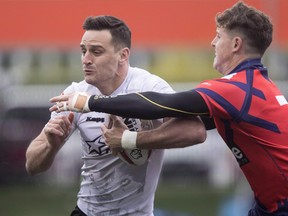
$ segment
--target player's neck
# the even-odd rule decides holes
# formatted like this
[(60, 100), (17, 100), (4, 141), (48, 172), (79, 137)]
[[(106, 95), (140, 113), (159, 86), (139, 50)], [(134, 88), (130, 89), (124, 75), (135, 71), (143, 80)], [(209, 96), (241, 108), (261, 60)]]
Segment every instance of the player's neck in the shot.
[(119, 71), (114, 78), (111, 79), (104, 83), (101, 83), (97, 86), (96, 86), (100, 91), (102, 94), (103, 95), (108, 96), (110, 95), (118, 89), (124, 81), (125, 80), (128, 73), (129, 67), (129, 65), (126, 66), (128, 67), (123, 67), (119, 69)]

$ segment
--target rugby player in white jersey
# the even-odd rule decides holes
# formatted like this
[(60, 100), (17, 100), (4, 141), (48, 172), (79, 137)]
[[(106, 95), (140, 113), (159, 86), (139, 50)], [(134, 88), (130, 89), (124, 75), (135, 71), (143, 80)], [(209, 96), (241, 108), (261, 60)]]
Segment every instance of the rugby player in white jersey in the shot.
[[(109, 216), (153, 216), (154, 202), (154, 196), (162, 166), (164, 149), (153, 150), (148, 161), (139, 167), (127, 164), (111, 153), (110, 149), (105, 144), (101, 129), (102, 124), (108, 125), (110, 116), (106, 114), (96, 112), (80, 113), (64, 112), (60, 113), (52, 112), (51, 118), (42, 131), (30, 144), (26, 153), (26, 168), (28, 173), (32, 175), (48, 170), (51, 166), (56, 155), (75, 130), (79, 130), (83, 152), (82, 180), (76, 208), (72, 211), (71, 216)], [(84, 72), (84, 80), (78, 83), (74, 82), (64, 90), (63, 94), (69, 94), (75, 92), (85, 92), (95, 95), (114, 96), (120, 94), (148, 91), (152, 91), (164, 93), (172, 93), (173, 91), (169, 84), (162, 79), (142, 69), (130, 66), (129, 61), (131, 42), (131, 33), (128, 27), (123, 21), (111, 16), (99, 16), (95, 17), (88, 17), (83, 24), (84, 33), (80, 45), (82, 54), (81, 58)], [(204, 142), (206, 135), (206, 131), (201, 121), (197, 118), (192, 118), (187, 124), (187, 119), (182, 122), (180, 118), (175, 125), (171, 118), (165, 122), (165, 131), (166, 135), (163, 141), (185, 144)], [(134, 119), (122, 118), (130, 130), (139, 130), (139, 125), (136, 124)], [(181, 124), (185, 125), (187, 133), (182, 130)], [(191, 130), (198, 131), (194, 135)]]

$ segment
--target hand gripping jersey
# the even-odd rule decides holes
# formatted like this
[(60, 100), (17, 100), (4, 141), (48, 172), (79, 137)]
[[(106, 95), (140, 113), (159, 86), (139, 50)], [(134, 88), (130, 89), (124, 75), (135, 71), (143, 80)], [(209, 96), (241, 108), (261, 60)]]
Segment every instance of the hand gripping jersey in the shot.
[[(74, 130), (78, 129), (80, 133), (83, 152), (82, 180), (80, 190), (78, 194), (78, 200), (77, 204), (82, 211), (89, 216), (153, 216), (153, 209), (154, 195), (158, 181), (163, 161), (163, 150), (153, 150), (147, 163), (140, 166), (135, 166), (126, 164), (117, 157), (112, 155), (110, 149), (105, 145), (100, 126), (104, 124), (108, 125), (108, 115), (104, 113), (94, 112), (88, 113), (75, 113), (73, 124)], [(167, 93), (174, 92), (168, 83), (156, 76), (151, 74), (144, 70), (130, 67), (126, 78), (119, 88), (115, 90), (111, 96), (135, 92), (152, 91)], [(79, 83), (73, 83), (63, 92), (66, 94), (77, 91), (86, 92), (89, 94), (102, 94), (97, 88), (83, 81)], [(122, 119), (130, 130), (138, 130), (135, 120), (130, 118)], [(129, 108), (129, 103), (125, 105)], [(62, 115), (54, 113), (52, 115)]]
[(202, 82), (196, 89), (204, 99), (210, 111), (210, 114), (214, 119), (218, 132), (231, 150), (248, 180), (255, 195), (256, 200), (270, 212), (284, 208), (288, 208), (287, 204), (288, 194), (288, 105), (286, 100), (276, 86), (268, 77), (267, 71), (257, 58), (242, 63), (229, 74), (219, 79), (211, 80)]

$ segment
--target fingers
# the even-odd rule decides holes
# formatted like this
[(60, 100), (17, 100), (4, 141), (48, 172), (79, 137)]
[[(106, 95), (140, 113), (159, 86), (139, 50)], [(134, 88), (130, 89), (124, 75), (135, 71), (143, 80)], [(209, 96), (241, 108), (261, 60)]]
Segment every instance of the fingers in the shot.
[(60, 95), (58, 96), (53, 97), (49, 100), (52, 104), (53, 103), (64, 101), (68, 101), (69, 99), (69, 95)]
[(116, 120), (115, 116), (116, 117), (115, 115), (110, 115), (109, 118), (109, 122), (107, 128), (110, 129), (113, 127), (114, 123)]
[(116, 121), (121, 119), (117, 116), (115, 115), (110, 115), (110, 119), (113, 121)]
[[(119, 116), (114, 115), (110, 115), (110, 120), (111, 120), (109, 123), (108, 129), (109, 127), (109, 129), (113, 127), (116, 128), (123, 128), (127, 129), (127, 127), (124, 123)], [(111, 121), (111, 125), (110, 124)]]
[(105, 132), (106, 133), (108, 129), (105, 125), (106, 124), (102, 124), (101, 127), (102, 134), (105, 136)]
[(113, 156), (117, 156), (117, 154), (121, 151), (118, 149), (111, 149), (111, 152)]
[[(104, 141), (109, 148), (110, 148), (112, 155), (116, 156), (118, 152), (119, 151), (117, 151), (113, 148), (108, 140), (109, 140), (109, 130), (104, 123), (103, 125), (102, 123), (101, 128), (102, 133), (104, 140)], [(112, 125), (111, 121), (112, 122), (111, 120), (109, 123), (110, 124), (111, 122), (111, 126)]]
[(58, 128), (58, 126), (55, 126), (55, 124), (49, 122), (49, 123), (46, 124), (44, 128), (44, 131), (47, 136), (54, 135), (61, 137), (64, 137), (65, 136), (64, 129), (63, 131), (61, 127)]
[(69, 111), (69, 109), (67, 103), (69, 102), (56, 102), (56, 104), (49, 108), (49, 111), (52, 112), (54, 111), (58, 113), (64, 111)]
[(88, 103), (90, 97), (91, 96), (84, 92), (76, 92), (71, 94), (65, 95), (61, 95), (54, 97), (50, 99), (50, 103), (51, 102), (57, 103), (50, 107), (50, 112), (55, 111), (58, 113), (64, 111), (84, 112), (90, 112), (89, 106)]
[(74, 119), (74, 113), (72, 112), (70, 112), (68, 116), (68, 121), (69, 119), (70, 123), (72, 123)]
[(73, 94), (66, 94), (68, 95), (61, 94), (61, 95), (53, 97), (49, 100), (52, 103), (56, 103), (53, 106), (49, 108), (49, 111), (52, 112), (54, 111), (58, 113), (63, 111), (67, 111), (72, 110), (69, 107), (69, 98), (73, 96)]
[(119, 117), (112, 115), (110, 116), (110, 120), (107, 127), (105, 124), (101, 125), (101, 128), (104, 140), (107, 146), (110, 148), (112, 155), (116, 156), (121, 149), (122, 151), (121, 144), (121, 131), (118, 130), (122, 128), (120, 127), (117, 127), (119, 121), (120, 123), (122, 122)]
[(44, 130), (44, 131), (47, 135), (52, 134), (59, 136), (65, 137), (69, 135), (71, 126), (71, 123), (69, 119), (65, 116), (62, 116), (54, 119), (52, 119), (45, 125)]

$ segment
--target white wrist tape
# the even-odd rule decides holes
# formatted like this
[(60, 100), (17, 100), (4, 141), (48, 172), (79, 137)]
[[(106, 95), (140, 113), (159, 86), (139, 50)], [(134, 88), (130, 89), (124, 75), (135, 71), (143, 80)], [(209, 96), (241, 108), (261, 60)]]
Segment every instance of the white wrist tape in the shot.
[(121, 147), (124, 149), (133, 149), (137, 148), (136, 143), (137, 137), (137, 133), (138, 132), (134, 131), (125, 130), (122, 136), (121, 141)]
[(91, 110), (89, 108), (89, 104), (88, 103), (91, 96), (87, 96), (87, 98), (85, 104), (83, 108), (83, 111), (81, 112), (90, 112)]
[(69, 104), (69, 108), (71, 111), (82, 112), (89, 112), (90, 110), (88, 104), (88, 103), (90, 96), (83, 92), (78, 92), (73, 96), (70, 106)]

